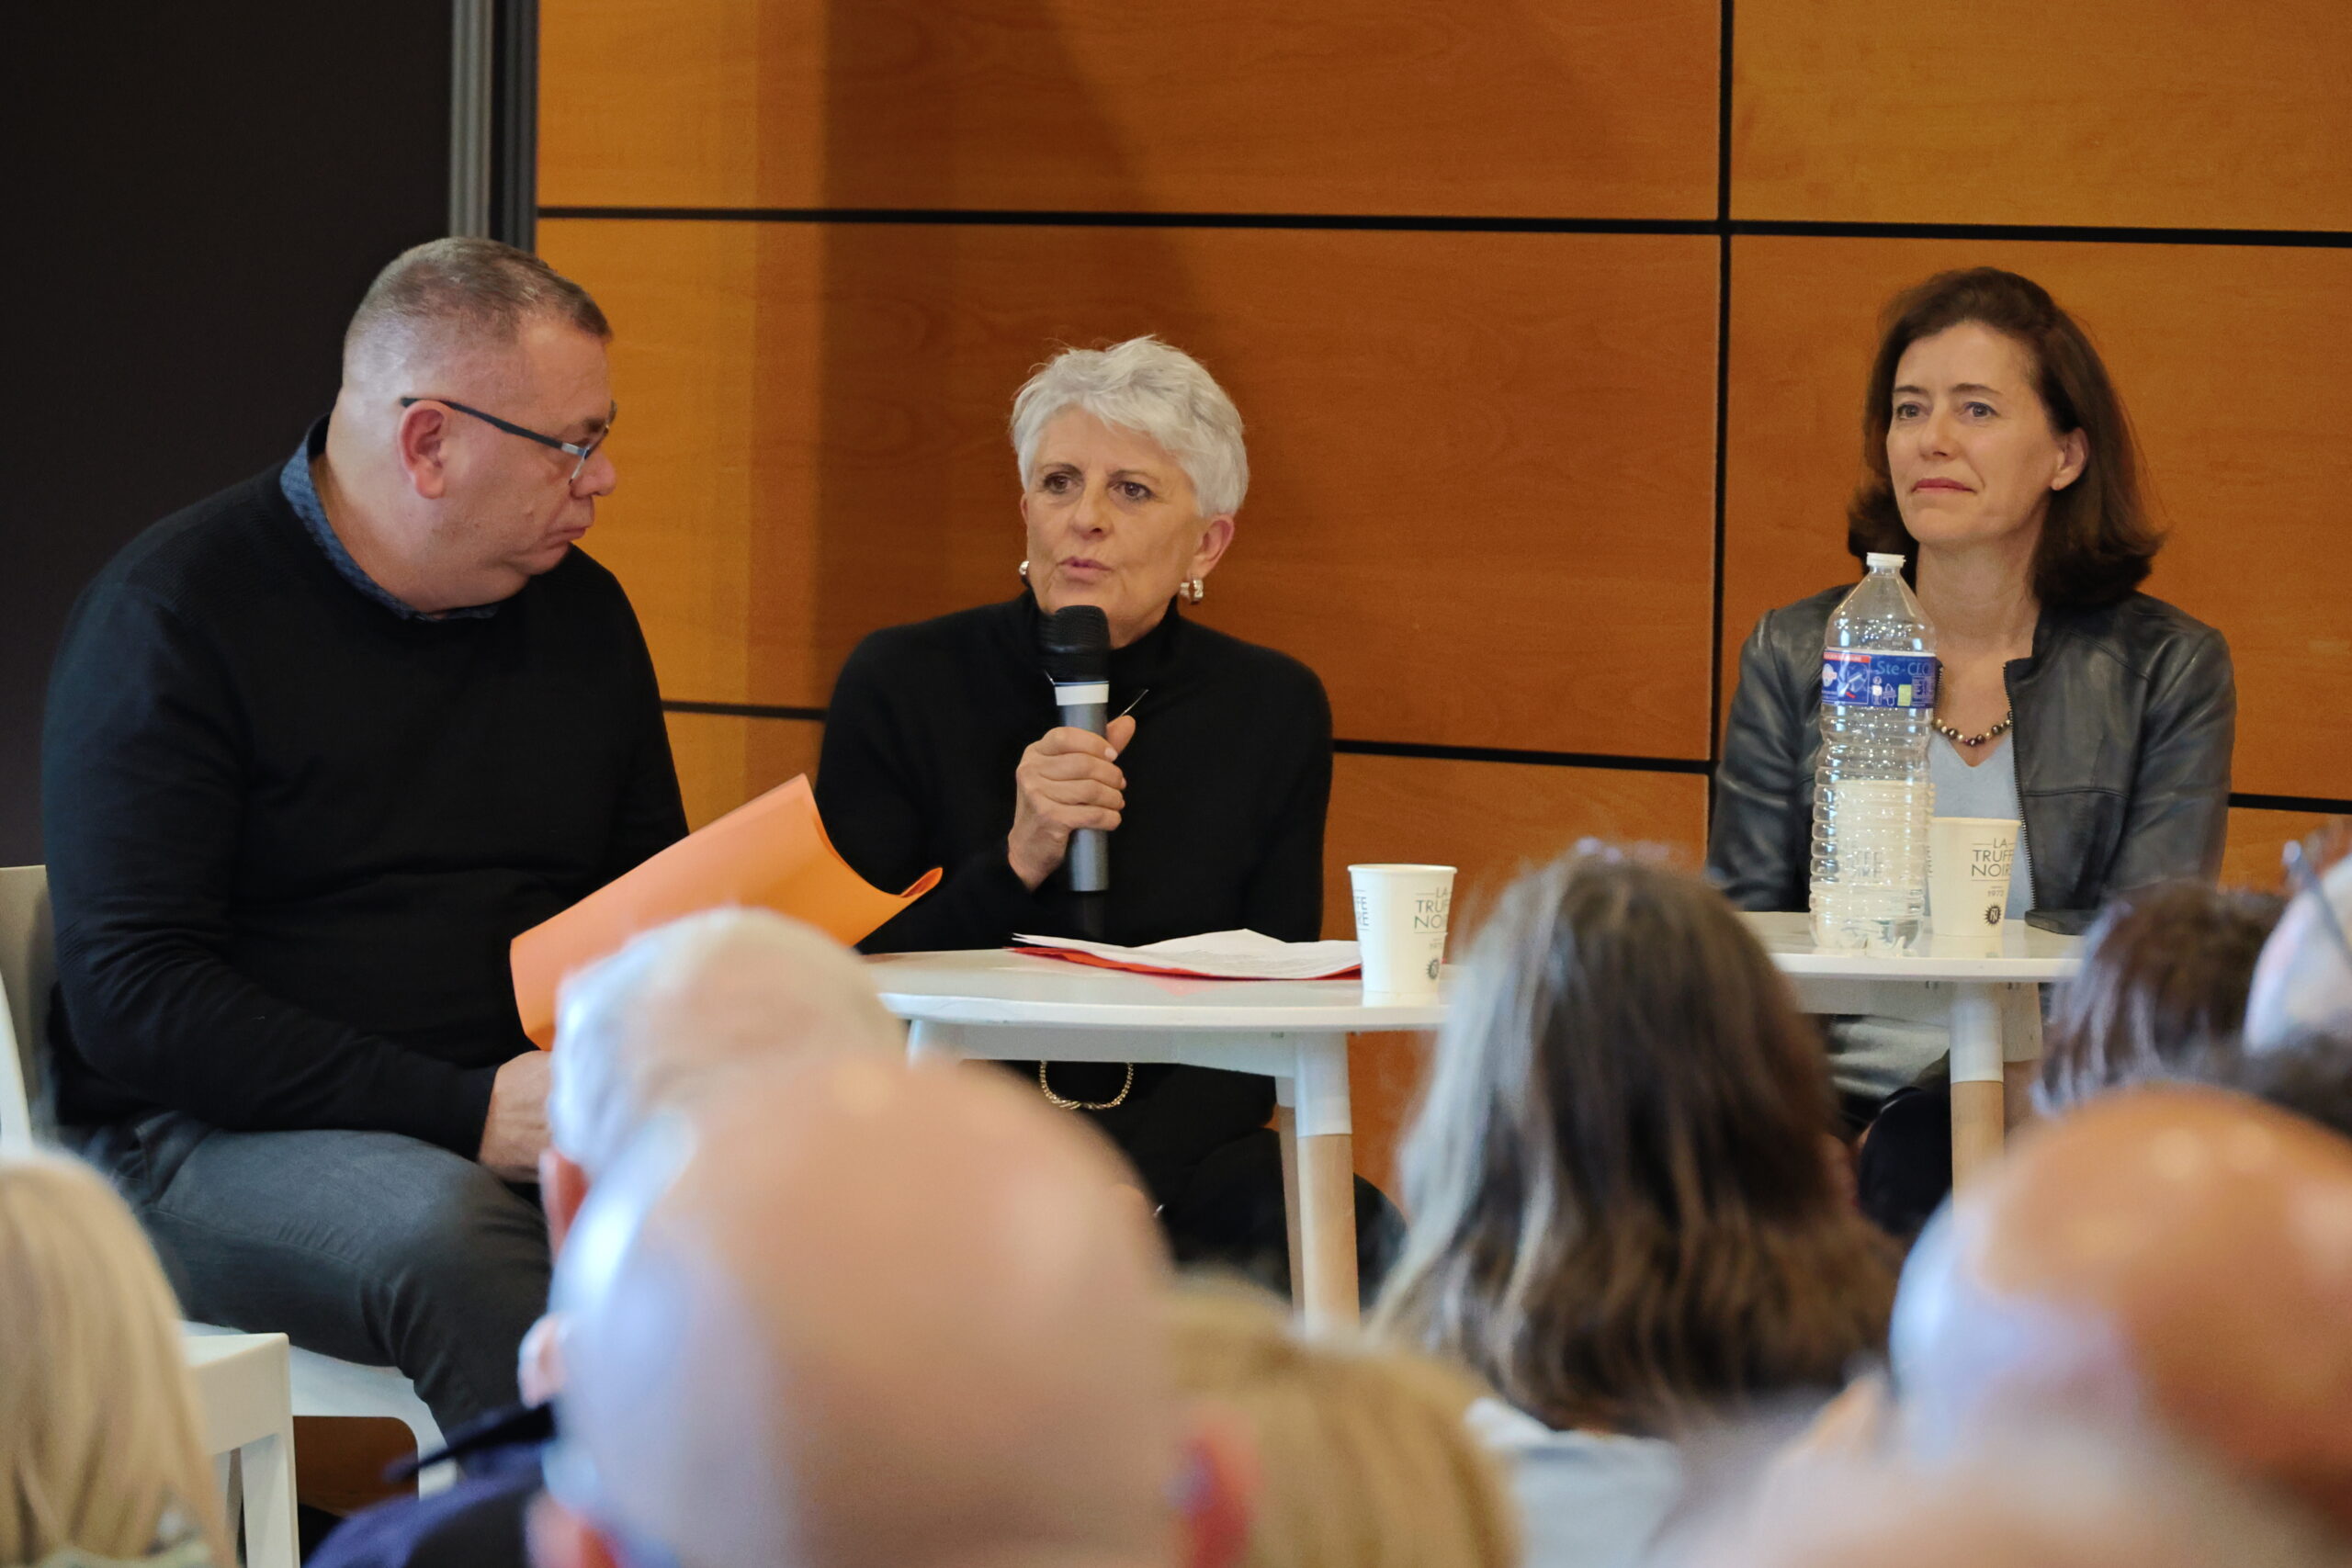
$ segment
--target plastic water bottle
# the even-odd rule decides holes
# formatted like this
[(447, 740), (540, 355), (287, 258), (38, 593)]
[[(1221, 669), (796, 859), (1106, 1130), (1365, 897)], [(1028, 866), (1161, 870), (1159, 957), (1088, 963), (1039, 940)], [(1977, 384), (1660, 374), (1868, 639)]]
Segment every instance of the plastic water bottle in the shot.
[(1811, 923), (1815, 944), (1824, 948), (1892, 954), (1910, 949), (1921, 931), (1926, 901), (1928, 831), (1933, 807), (1928, 753), (1939, 671), (1934, 631), (1901, 574), (1902, 555), (1870, 554), (1867, 574), (1830, 617), (1824, 653), (1821, 716), (1824, 741), (1817, 770), (1810, 878)]

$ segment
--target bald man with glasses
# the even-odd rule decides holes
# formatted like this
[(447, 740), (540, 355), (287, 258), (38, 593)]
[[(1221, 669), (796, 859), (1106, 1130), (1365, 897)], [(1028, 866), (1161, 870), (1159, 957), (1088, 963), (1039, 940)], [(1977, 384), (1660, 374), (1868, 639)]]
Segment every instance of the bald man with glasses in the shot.
[(618, 582), (577, 548), (616, 477), (603, 446), (615, 420), (604, 315), (585, 292), (529, 254), (484, 240), (450, 239), (408, 251), (381, 273), (351, 321), (337, 402), (284, 464), (161, 522), (125, 547), (81, 596), (52, 674), (43, 745), (44, 828), (58, 931), (60, 987), (51, 1040), (61, 1127), (119, 1180), (172, 1268), (190, 1316), (245, 1329), (288, 1331), (299, 1345), (408, 1373), (445, 1428), (515, 1400), (515, 1348), (544, 1303), (549, 1260), (531, 1180), (546, 1138), (547, 1062), (521, 1033), (506, 964), (509, 940), (682, 837), (685, 825), (650, 656)]

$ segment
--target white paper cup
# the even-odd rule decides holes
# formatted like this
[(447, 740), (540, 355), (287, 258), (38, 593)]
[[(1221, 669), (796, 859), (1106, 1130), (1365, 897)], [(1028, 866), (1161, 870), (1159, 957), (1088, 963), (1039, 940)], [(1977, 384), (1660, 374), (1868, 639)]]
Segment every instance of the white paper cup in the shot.
[(1454, 866), (1423, 864), (1358, 864), (1349, 866), (1365, 996), (1385, 1001), (1423, 1001), (1436, 998), (1449, 921)]
[(1961, 940), (1996, 946), (2007, 901), (2020, 823), (2015, 819), (1939, 817), (1931, 820), (1929, 830), (1928, 886), (1931, 930), (1939, 945)]

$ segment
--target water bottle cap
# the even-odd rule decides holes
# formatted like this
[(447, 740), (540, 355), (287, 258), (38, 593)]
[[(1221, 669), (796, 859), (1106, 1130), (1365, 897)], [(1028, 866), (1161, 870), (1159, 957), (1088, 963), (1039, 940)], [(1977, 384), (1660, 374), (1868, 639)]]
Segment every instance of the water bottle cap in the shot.
[(1870, 570), (1900, 569), (1905, 564), (1905, 557), (1900, 553), (1867, 553), (1865, 558), (1866, 565)]

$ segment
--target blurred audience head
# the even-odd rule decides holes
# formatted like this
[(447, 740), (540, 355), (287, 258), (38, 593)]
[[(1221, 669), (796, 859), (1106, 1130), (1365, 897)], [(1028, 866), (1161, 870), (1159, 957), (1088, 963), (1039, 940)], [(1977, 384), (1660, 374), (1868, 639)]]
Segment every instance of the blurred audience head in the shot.
[(1482, 1392), (1458, 1371), (1399, 1349), (1301, 1337), (1288, 1313), (1270, 1298), (1227, 1285), (1194, 1284), (1179, 1291), (1172, 1310), (1175, 1377), (1180, 1391), (1242, 1421), (1256, 1456), (1257, 1484), (1245, 1568), (1517, 1568), (1515, 1506), (1494, 1461), (1467, 1427), (1464, 1414)]
[(2294, 1035), (2256, 1053), (2218, 1055), (2206, 1063), (2200, 1077), (2219, 1086), (2233, 1089), (2311, 1121), (2347, 1138), (2352, 1138), (2352, 1037), (2329, 1032)]
[(1854, 1359), (1880, 1346), (1893, 1284), (1882, 1241), (1850, 1205), (1831, 1169), (1833, 1103), (1823, 1047), (1778, 972), (1726, 901), (1693, 877), (1614, 855), (1579, 852), (1521, 878), (1471, 946), (1425, 1097), (1400, 1154), (1408, 1237), (1381, 1301), (1385, 1325), (1472, 1369), (1507, 1401), (1548, 1425), (1665, 1436), (1768, 1404), (1834, 1391)]
[(988, 1068), (915, 1068), (869, 1056), (836, 1056), (739, 1070), (724, 1097), (707, 1097), (654, 1122), (598, 1185), (558, 1264), (553, 1303), (565, 1322), (568, 1380), (560, 1399), (562, 1435), (548, 1463), (550, 1496), (532, 1532), (540, 1568), (591, 1564), (912, 1568), (953, 1564), (1217, 1564), (1231, 1561), (1246, 1531), (1243, 1457), (1215, 1431), (1188, 1429), (1170, 1375), (1163, 1255), (1107, 1144)]
[(2306, 889), (2293, 897), (2256, 964), (2245, 1020), (2245, 1045), (2249, 1052), (2259, 1052), (2302, 1034), (2327, 1032), (2352, 1035), (2352, 951), (2347, 950), (2346, 936), (2352, 934), (2352, 858), (2330, 866), (2319, 882), (2324, 895)]
[(2060, 1111), (2101, 1090), (2147, 1079), (2183, 1076), (2212, 1053), (2232, 1048), (2242, 1025), (2254, 964), (2285, 905), (2272, 895), (2222, 890), (2199, 883), (2176, 882), (2122, 895), (2109, 904), (2085, 936), (2079, 971), (2058, 989), (2048, 1030), (2037, 1100), (2044, 1111)]
[(0, 1154), (0, 1564), (33, 1564), (63, 1551), (74, 1561), (141, 1558), (185, 1540), (204, 1541), (217, 1564), (230, 1563), (172, 1290), (134, 1217), (99, 1176), (62, 1157), (18, 1153)]
[(715, 1075), (736, 1066), (805, 1053), (855, 1052), (894, 1056), (904, 1054), (904, 1031), (884, 1009), (863, 964), (852, 952), (808, 926), (763, 909), (724, 908), (687, 917), (639, 935), (608, 957), (567, 977), (560, 988), (548, 1111), (551, 1147), (542, 1186), (567, 1219), (592, 1179), (612, 1164), (641, 1126), (657, 1112), (707, 1089)]
[(1776, 1471), (1765, 1485), (1696, 1527), (1660, 1561), (1682, 1568), (2324, 1568), (2343, 1561), (2306, 1516), (2221, 1476), (2166, 1445), (2116, 1432), (2043, 1428), (2007, 1432), (2000, 1446), (1932, 1464), (1887, 1460), (1813, 1458)]
[(1963, 1191), (1921, 1238), (1905, 1271), (1893, 1334), (1894, 1369), (1909, 1439), (1925, 1453), (1945, 1453), (1981, 1444), (1982, 1433), (2060, 1418), (2120, 1427), (2149, 1421), (2244, 1478), (2273, 1486), (2352, 1532), (2352, 1143), (2271, 1107), (2207, 1088), (2165, 1084), (2104, 1094), (2028, 1135), (1995, 1170)]

